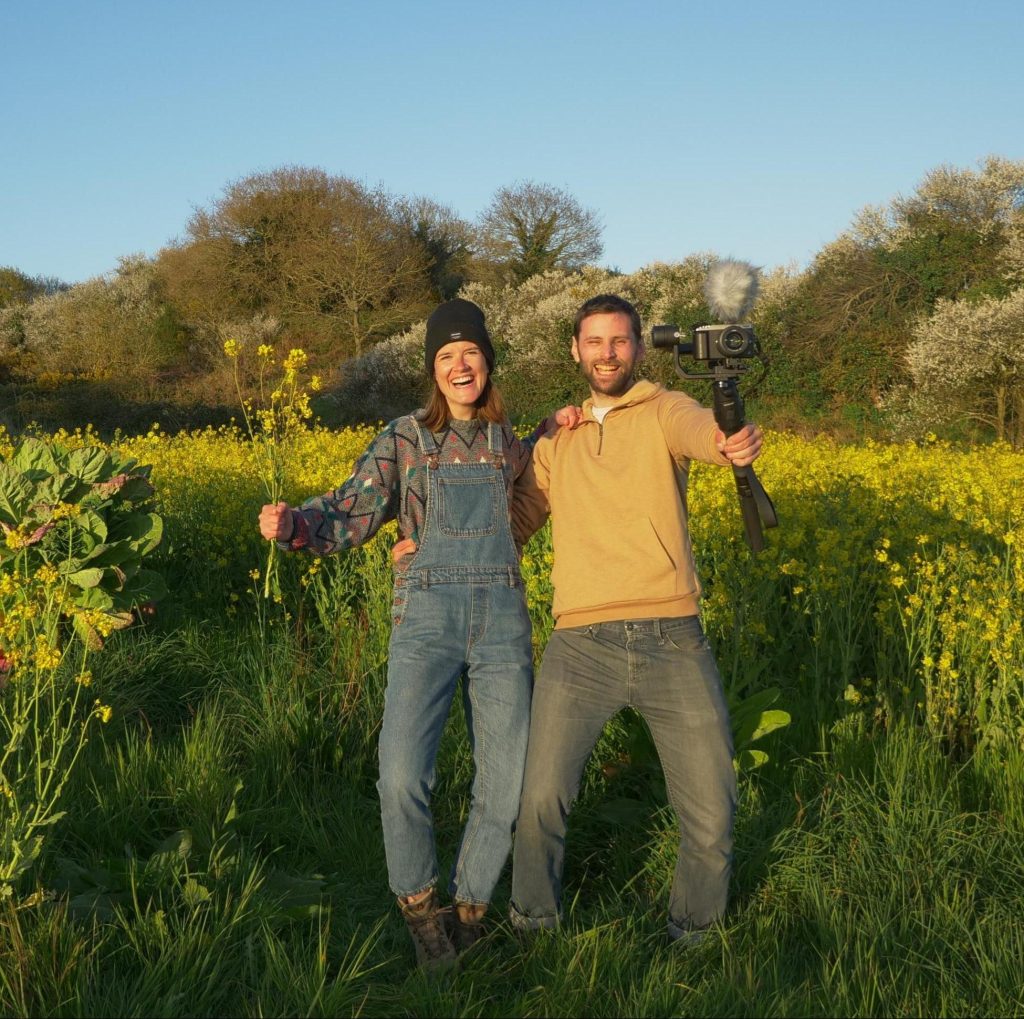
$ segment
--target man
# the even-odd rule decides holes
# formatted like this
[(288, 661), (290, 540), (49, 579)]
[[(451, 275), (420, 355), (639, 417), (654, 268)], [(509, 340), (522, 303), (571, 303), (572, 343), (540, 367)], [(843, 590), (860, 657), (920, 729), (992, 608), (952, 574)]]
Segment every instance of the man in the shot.
[(747, 466), (760, 454), (762, 431), (750, 424), (730, 438), (718, 430), (712, 413), (687, 396), (633, 376), (644, 353), (639, 316), (628, 300), (604, 294), (584, 303), (575, 317), (571, 352), (591, 387), (580, 424), (542, 437), (533, 451), (536, 477), (549, 502), (553, 525), (555, 630), (546, 649), (534, 692), (526, 771), (515, 839), (511, 919), (520, 928), (552, 927), (560, 921), (565, 826), (588, 756), (608, 719), (626, 705), (639, 711), (649, 726), (663, 766), (669, 797), (680, 823), (680, 841), (669, 905), (669, 937), (692, 941), (724, 914), (731, 866), (735, 786), (730, 725), (720, 677), (698, 617), (699, 586), (688, 534), (686, 492), (689, 463), (695, 459), (723, 465)]

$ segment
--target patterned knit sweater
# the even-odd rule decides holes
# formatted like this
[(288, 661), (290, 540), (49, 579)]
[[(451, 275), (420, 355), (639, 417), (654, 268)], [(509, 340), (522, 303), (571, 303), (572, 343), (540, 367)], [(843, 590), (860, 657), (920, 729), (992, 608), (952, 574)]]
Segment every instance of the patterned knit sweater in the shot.
[[(290, 541), (282, 544), (290, 550), (307, 549), (322, 556), (360, 545), (373, 537), (384, 523), (397, 518), (400, 535), (418, 541), (425, 522), (428, 482), (426, 457), (419, 445), (416, 428), (408, 415), (390, 422), (356, 463), (351, 475), (334, 491), (307, 500), (293, 512), (293, 532)], [(501, 425), (504, 459), (503, 471), (513, 533), (518, 550), (547, 518), (546, 498), (536, 486), (531, 463), (531, 452), (540, 430), (524, 442), (515, 435), (508, 421)], [(487, 431), (477, 420), (465, 421), (451, 420), (443, 430), (432, 434), (439, 451), (440, 463), (488, 462)]]

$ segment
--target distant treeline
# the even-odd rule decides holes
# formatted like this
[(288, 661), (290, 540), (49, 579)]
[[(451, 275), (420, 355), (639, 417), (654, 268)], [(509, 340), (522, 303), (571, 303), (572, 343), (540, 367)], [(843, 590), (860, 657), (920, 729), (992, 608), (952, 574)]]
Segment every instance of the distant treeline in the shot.
[[(475, 224), (429, 198), (401, 198), (316, 169), (290, 167), (232, 182), (219, 200), (192, 216), (181, 239), (150, 258), (127, 256), (111, 274), (73, 286), (0, 268), (0, 422), (17, 429), (34, 420), (49, 427), (95, 424), (103, 430), (194, 427), (231, 416), (236, 398), (222, 343), (232, 337), (249, 349), (303, 347), (328, 385), (317, 409), (329, 423), (387, 419), (421, 401), (423, 320), (435, 303), (460, 293), (484, 306), (498, 348), (500, 382), (517, 417), (531, 419), (582, 392), (568, 351), (573, 311), (595, 292), (618, 292), (636, 302), (646, 324), (671, 321), (685, 327), (710, 318), (700, 288), (714, 252), (693, 253), (676, 264), (653, 264), (629, 275), (596, 266), (602, 252), (599, 216), (561, 189), (529, 181), (501, 188)], [(848, 230), (823, 248), (805, 270), (767, 268), (753, 320), (772, 367), (748, 402), (751, 416), (776, 427), (850, 435), (913, 437), (930, 432), (956, 439), (999, 438), (1024, 447), (1024, 163), (990, 156), (972, 170), (942, 166), (927, 174), (913, 194), (858, 212)], [(669, 357), (652, 350), (643, 367), (650, 376), (678, 386)]]

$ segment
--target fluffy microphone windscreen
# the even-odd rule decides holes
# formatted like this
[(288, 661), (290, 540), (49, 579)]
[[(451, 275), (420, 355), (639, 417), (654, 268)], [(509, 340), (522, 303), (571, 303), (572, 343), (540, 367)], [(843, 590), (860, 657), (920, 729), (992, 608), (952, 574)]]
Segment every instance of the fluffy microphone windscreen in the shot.
[(704, 291), (710, 310), (719, 322), (736, 323), (744, 320), (757, 298), (759, 284), (758, 269), (746, 262), (726, 258), (711, 265), (705, 282)]

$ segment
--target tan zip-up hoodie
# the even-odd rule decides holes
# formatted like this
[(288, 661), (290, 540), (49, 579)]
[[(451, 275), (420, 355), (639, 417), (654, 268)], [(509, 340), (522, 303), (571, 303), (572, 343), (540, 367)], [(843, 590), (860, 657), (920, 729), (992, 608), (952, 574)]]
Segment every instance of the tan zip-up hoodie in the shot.
[(556, 629), (613, 620), (696, 615), (700, 592), (688, 532), (686, 494), (689, 465), (693, 458), (726, 466), (729, 462), (716, 448), (714, 414), (686, 395), (640, 380), (611, 408), (601, 424), (593, 416), (592, 399), (583, 403), (584, 419), (575, 430), (561, 429), (536, 443), (533, 462), (538, 485), (547, 495), (552, 517), (554, 556), (553, 579)]

